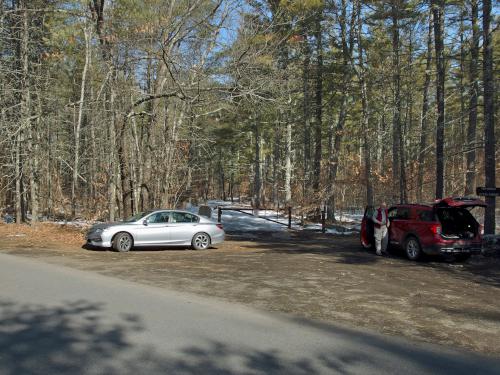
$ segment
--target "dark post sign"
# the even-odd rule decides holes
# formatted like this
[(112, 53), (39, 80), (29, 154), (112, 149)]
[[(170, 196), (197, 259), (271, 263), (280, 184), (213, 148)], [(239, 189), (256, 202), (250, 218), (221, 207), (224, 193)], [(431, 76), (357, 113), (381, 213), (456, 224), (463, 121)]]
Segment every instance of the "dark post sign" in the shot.
[(494, 187), (477, 187), (476, 190), (476, 194), (479, 196), (486, 196), (495, 197), (500, 196), (500, 188)]

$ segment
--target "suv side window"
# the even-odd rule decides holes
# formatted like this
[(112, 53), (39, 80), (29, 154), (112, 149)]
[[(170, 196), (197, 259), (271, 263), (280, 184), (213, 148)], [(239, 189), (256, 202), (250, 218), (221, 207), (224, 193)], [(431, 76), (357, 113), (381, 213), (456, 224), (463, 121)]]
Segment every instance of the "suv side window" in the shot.
[(398, 215), (397, 213), (398, 219), (406, 220), (410, 219), (410, 209), (406, 207), (400, 207), (402, 208), (398, 208)]
[(172, 215), (172, 222), (175, 223), (194, 223), (199, 221), (198, 217), (192, 214), (180, 212), (172, 212), (171, 217)]
[(388, 216), (390, 219), (394, 219), (407, 220), (410, 218), (410, 209), (406, 207), (398, 207), (390, 210), (389, 211)]
[(390, 210), (389, 208), (388, 214), (388, 218), (391, 219), (397, 218), (397, 208), (391, 208)]
[(436, 221), (436, 217), (435, 216), (434, 211), (430, 210), (417, 210), (417, 216), (420, 221), (427, 222), (432, 222)]

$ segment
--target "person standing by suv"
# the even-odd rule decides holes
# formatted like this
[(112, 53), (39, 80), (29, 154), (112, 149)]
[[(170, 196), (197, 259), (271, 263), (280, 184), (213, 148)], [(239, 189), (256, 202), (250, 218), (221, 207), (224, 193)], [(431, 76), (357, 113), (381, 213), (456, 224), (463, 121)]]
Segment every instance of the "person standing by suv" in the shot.
[(387, 206), (385, 202), (382, 202), (379, 208), (374, 211), (372, 219), (374, 224), (374, 233), (376, 250), (376, 254), (380, 256), (386, 252), (387, 244), (388, 228), (390, 224), (388, 217)]

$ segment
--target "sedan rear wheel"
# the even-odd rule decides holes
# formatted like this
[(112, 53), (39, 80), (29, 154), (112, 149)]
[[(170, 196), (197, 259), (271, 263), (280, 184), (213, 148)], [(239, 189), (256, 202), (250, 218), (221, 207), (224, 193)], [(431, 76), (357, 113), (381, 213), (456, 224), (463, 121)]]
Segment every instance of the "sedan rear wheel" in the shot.
[(416, 237), (411, 237), (407, 239), (405, 246), (405, 251), (408, 258), (409, 259), (415, 261), (419, 259), (422, 253), (420, 245)]
[(131, 250), (133, 245), (133, 240), (130, 234), (126, 233), (118, 233), (115, 237), (113, 241), (113, 248), (115, 251), (122, 252), (127, 252)]
[(211, 242), (210, 237), (207, 233), (196, 233), (192, 240), (192, 247), (196, 250), (203, 250), (207, 249), (210, 245)]

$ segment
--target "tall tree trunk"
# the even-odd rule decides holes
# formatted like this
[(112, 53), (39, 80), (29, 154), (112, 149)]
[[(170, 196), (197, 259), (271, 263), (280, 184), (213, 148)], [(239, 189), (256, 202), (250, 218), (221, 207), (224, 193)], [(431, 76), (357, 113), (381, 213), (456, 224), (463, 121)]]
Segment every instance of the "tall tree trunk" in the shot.
[(322, 143), (322, 101), (323, 79), (323, 57), (322, 34), (322, 28), (321, 23), (323, 15), (322, 6), (318, 11), (315, 22), (316, 22), (316, 28), (315, 33), (317, 61), (316, 67), (315, 108), (315, 120), (314, 124), (315, 136), (314, 170), (313, 189), (319, 191), (321, 176)]
[[(484, 0), (483, 5), (483, 71), (484, 93), (484, 134), (485, 146), (484, 150), (485, 160), (485, 186), (491, 188), (495, 187), (496, 181), (495, 170), (496, 166), (495, 149), (495, 90), (493, 72), (493, 51), (491, 21), (491, 9), (492, 7), (491, 0)], [(486, 234), (495, 234), (495, 215), (496, 199), (493, 195), (486, 197), (487, 208), (485, 210), (484, 230)]]
[(144, 165), (144, 161), (142, 151), (142, 144), (143, 146), (142, 139), (139, 135), (137, 124), (135, 117), (131, 118), (132, 126), (132, 132), (134, 143), (134, 149), (135, 153), (133, 159), (133, 166), (131, 166), (132, 176), (132, 185), (134, 206), (134, 210), (131, 214), (135, 214), (143, 210), (140, 207), (141, 196), (143, 181), (144, 172), (143, 169)]
[(23, 216), (23, 198), (22, 185), (23, 171), (22, 167), (21, 146), (23, 144), (22, 135), (22, 130), (19, 131), (15, 139), (15, 205), (16, 223), (21, 223)]
[(116, 125), (115, 102), (115, 97), (116, 95), (114, 86), (115, 76), (114, 69), (111, 65), (112, 73), (109, 104), (109, 109), (111, 118), (108, 128), (109, 143), (108, 164), (108, 201), (109, 221), (115, 221), (116, 216), (117, 179), (116, 151), (117, 147), (116, 138)]
[(342, 0), (342, 15), (340, 20), (342, 55), (342, 69), (343, 73), (342, 84), (342, 92), (339, 107), (339, 113), (334, 133), (333, 148), (333, 152), (330, 162), (328, 190), (329, 188), (328, 205), (328, 216), (331, 220), (335, 221), (335, 187), (339, 161), (340, 151), (342, 143), (345, 123), (347, 116), (347, 110), (348, 98), (351, 88), (352, 68), (351, 64), (353, 43), (355, 32), (354, 33), (355, 12), (353, 12), (350, 23), (349, 34), (348, 33), (347, 6), (346, 1)]
[(435, 195), (436, 199), (443, 198), (444, 190), (444, 139), (445, 107), (445, 73), (443, 36), (444, 30), (444, 19), (445, 5), (444, 0), (432, 0), (432, 6), (434, 27), (436, 63), (436, 88), (437, 110), (436, 139), (436, 186)]
[(121, 194), (118, 195), (119, 199), (118, 204), (119, 209), (119, 213), (122, 218), (128, 217), (129, 213), (127, 202), (127, 197), (129, 193), (130, 187), (128, 168), (125, 158), (126, 149), (125, 145), (126, 129), (126, 120), (121, 118), (118, 130), (117, 138), (118, 144), (117, 148), (118, 176), (117, 178), (120, 182), (119, 186)]
[(52, 131), (52, 122), (50, 119), (47, 123), (47, 133), (46, 131), (47, 137), (47, 201), (46, 205), (47, 209), (47, 216), (51, 219), (53, 216), (53, 203), (54, 199), (53, 194), (54, 196), (53, 187), (53, 165), (52, 136), (53, 138)]
[(364, 62), (364, 57), (362, 33), (362, 20), (360, 8), (360, 0), (357, 0), (356, 5), (358, 9), (357, 39), (358, 41), (358, 52), (359, 66), (358, 75), (360, 83), (360, 87), (362, 104), (362, 118), (361, 122), (362, 128), (363, 153), (364, 165), (364, 178), (366, 189), (366, 205), (374, 205), (373, 189), (371, 175), (371, 160), (369, 140), (369, 135), (368, 137), (369, 130), (370, 110), (368, 101), (366, 77), (366, 68)]
[[(92, 157), (90, 161), (89, 166), (89, 185), (88, 183), (89, 191), (89, 206), (93, 207), (92, 206), (96, 204), (97, 190), (96, 185), (97, 163), (96, 157)], [(94, 118), (92, 117), (89, 122), (90, 134), (91, 149), (92, 155), (97, 155), (96, 132), (96, 126)], [(94, 98), (92, 90), (90, 96), (90, 101), (93, 101)]]
[(258, 120), (257, 118), (253, 118), (254, 124), (255, 149), (254, 170), (254, 207), (259, 208), (261, 204), (261, 189), (262, 185), (261, 166), (261, 137)]
[(363, 144), (363, 152), (365, 169), (364, 170), (364, 177), (366, 189), (366, 205), (374, 205), (374, 195), (371, 174), (371, 157), (369, 139), (369, 120), (370, 116), (366, 83), (364, 79), (361, 83), (362, 97), (363, 117), (362, 122)]
[(280, 150), (280, 140), (282, 135), (281, 128), (281, 119), (283, 116), (283, 111), (279, 110), (277, 116), (274, 129), (274, 139), (272, 155), (270, 155), (270, 160), (272, 171), (271, 201), (274, 205), (278, 202), (278, 198), (279, 182), (278, 184), (279, 176)]
[(288, 68), (289, 62), (289, 52), (287, 42), (290, 32), (290, 23), (288, 12), (283, 9), (279, 0), (273, 1), (273, 18), (276, 22), (276, 33), (279, 37), (278, 58), (278, 67), (282, 82), (283, 92), (288, 97), (285, 105), (278, 110), (278, 120), (276, 125), (275, 134), (277, 135), (274, 147), (273, 174), (273, 201), (279, 205), (279, 185), (278, 181), (279, 171), (278, 169), (281, 165), (280, 155), (281, 145), (280, 139), (282, 135), (281, 123), (285, 123), (285, 144), (284, 155), (285, 179), (284, 183), (285, 201), (288, 205), (291, 200), (291, 182), (292, 170), (291, 166), (292, 150), (292, 128), (290, 112), (290, 106), (292, 102), (290, 91), (290, 84)]
[(19, 1), (19, 6), (22, 11), (22, 23), (20, 37), (21, 82), (21, 100), (20, 104), (21, 122), (21, 126), (27, 130), (27, 152), (29, 156), (28, 163), (28, 172), (30, 189), (32, 224), (35, 224), (38, 220), (38, 173), (37, 168), (36, 141), (33, 129), (32, 116), (32, 102), (30, 64), (30, 47), (29, 43), (31, 39), (30, 30), (30, 18), (25, 1)]
[(399, 9), (395, 3), (393, 3), (391, 8), (392, 30), (392, 64), (393, 74), (392, 78), (393, 84), (393, 110), (392, 133), (392, 178), (394, 186), (393, 193), (393, 200), (403, 203), (403, 182), (401, 176), (401, 159), (400, 157), (402, 137), (401, 126), (401, 88), (400, 57), (400, 44), (399, 40), (400, 36), (399, 23)]
[(105, 35), (104, 24), (104, 14), (105, 0), (93, 0), (89, 2), (92, 18), (95, 23), (96, 33), (98, 37), (101, 48), (102, 59), (108, 66), (109, 75), (110, 79), (108, 87), (109, 92), (108, 101), (106, 102), (105, 109), (110, 116), (108, 130), (109, 144), (108, 161), (107, 159), (108, 169), (107, 173), (108, 177), (107, 181), (108, 189), (108, 213), (110, 221), (114, 221), (116, 217), (116, 208), (117, 188), (119, 176), (119, 167), (116, 161), (117, 144), (116, 133), (116, 82), (117, 78), (116, 73), (116, 68), (113, 59), (111, 47), (109, 40)]
[(432, 45), (432, 36), (433, 22), (432, 11), (429, 14), (429, 20), (427, 42), (426, 64), (425, 71), (425, 77), (423, 91), (422, 105), (420, 125), (420, 139), (418, 156), (417, 183), (417, 202), (423, 202), (423, 197), (424, 167), (427, 145), (429, 98), (429, 88), (431, 80)]
[(311, 150), (310, 121), (310, 115), (309, 108), (310, 104), (309, 83), (310, 57), (311, 53), (308, 38), (308, 34), (304, 31), (303, 37), (302, 52), (304, 59), (302, 69), (303, 99), (302, 107), (303, 113), (304, 148), (303, 151), (304, 156), (303, 165), (303, 198), (306, 199), (307, 191), (309, 187), (309, 181)]
[(220, 196), (218, 197), (224, 201), (226, 200), (225, 181), (225, 174), (223, 161), (222, 154), (222, 149), (219, 149), (219, 172), (220, 192)]
[(292, 167), (291, 163), (292, 143), (292, 125), (290, 120), (288, 118), (286, 128), (286, 134), (285, 139), (286, 137), (285, 148), (285, 184), (284, 188), (285, 192), (285, 200), (286, 204), (290, 204), (292, 198), (291, 189), (291, 183)]
[(74, 132), (74, 156), (71, 192), (71, 214), (74, 219), (76, 213), (76, 191), (79, 174), (79, 164), (80, 142), (80, 137), (83, 115), (85, 96), (85, 89), (87, 77), (87, 73), (90, 62), (90, 29), (86, 24), (84, 28), (85, 46), (85, 60), (81, 79), (81, 83), (78, 116)]
[(462, 151), (463, 188), (464, 191), (466, 189), (467, 151), (466, 123), (465, 118), (467, 116), (466, 111), (466, 92), (467, 88), (465, 83), (466, 67), (468, 56), (466, 48), (467, 48), (465, 34), (465, 20), (467, 16), (467, 5), (464, 1), (460, 7), (459, 35), (460, 45), (459, 76), (459, 80), (458, 84), (460, 103), (459, 126), (459, 141), (456, 143)]
[(470, 91), (469, 114), (469, 122), (467, 130), (466, 153), (465, 195), (473, 195), (475, 190), (476, 170), (476, 138), (477, 116), (477, 110), (479, 90), (478, 75), (479, 45), (480, 32), (478, 22), (478, 4), (477, 0), (471, 0), (471, 15), (472, 37), (470, 51), (471, 49), (471, 57), (469, 70), (471, 86)]

